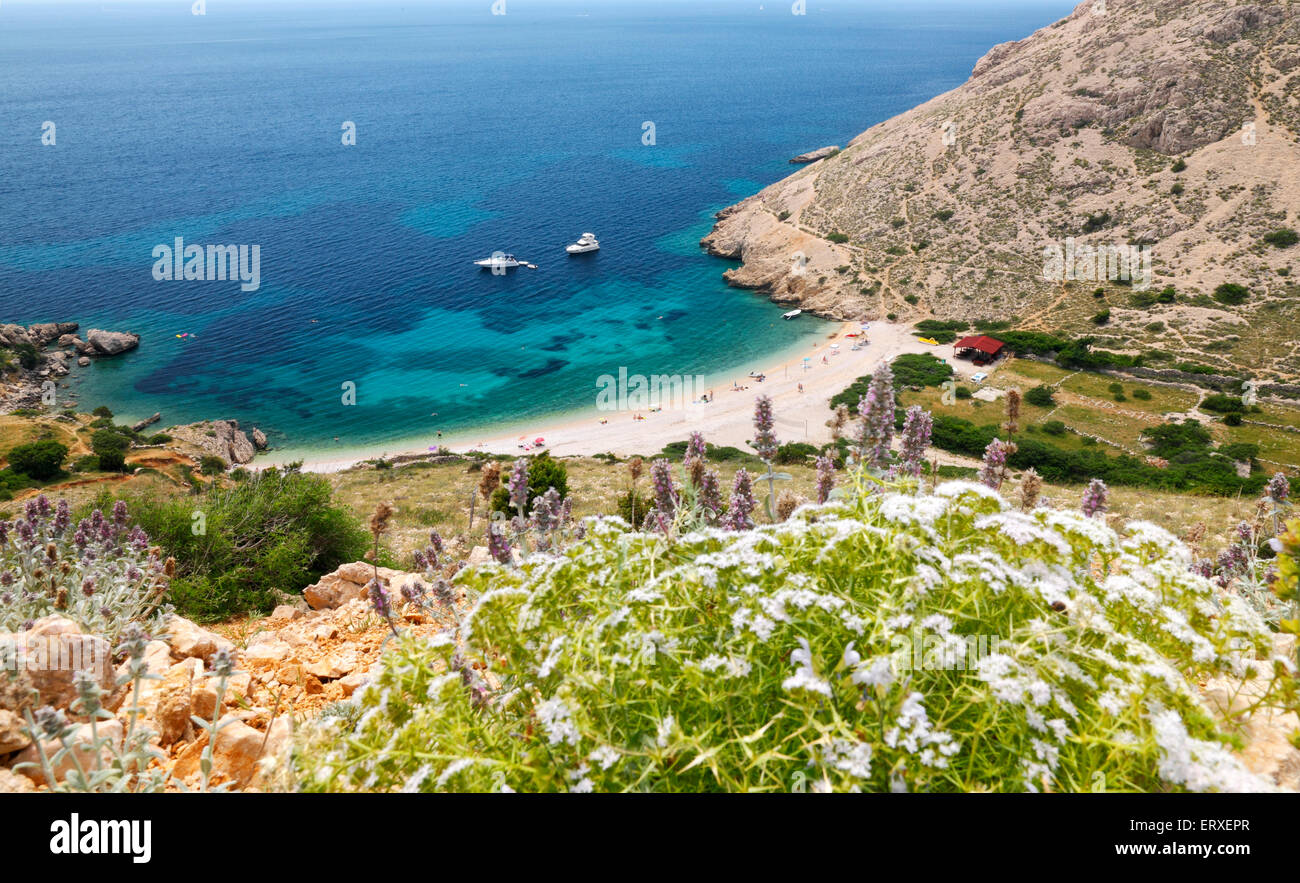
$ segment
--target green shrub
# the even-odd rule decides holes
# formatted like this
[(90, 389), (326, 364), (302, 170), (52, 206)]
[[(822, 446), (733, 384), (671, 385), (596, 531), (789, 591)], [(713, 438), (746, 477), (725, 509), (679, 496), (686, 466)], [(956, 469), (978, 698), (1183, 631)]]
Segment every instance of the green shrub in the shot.
[(1263, 241), (1279, 248), (1288, 248), (1300, 241), (1300, 235), (1295, 230), (1288, 228), (1282, 228), (1266, 234), (1263, 238)]
[[(355, 696), (350, 710), (304, 726), (290, 763), (302, 791), (639, 791), (1087, 791), (1098, 778), (1112, 791), (1255, 790), (1266, 786), (1223, 746), (1230, 736), (1204, 703), (1196, 684), (1209, 675), (1239, 673), (1271, 654), (1270, 632), (1246, 605), (1189, 571), (1190, 551), (1166, 530), (1135, 522), (1122, 535), (1077, 513), (1041, 509), (1026, 516), (979, 484), (953, 483), (931, 498), (889, 493), (856, 495), (753, 532), (696, 532), (674, 539), (626, 531), (611, 519), (590, 522), (587, 538), (562, 553), (507, 568), (492, 564), (462, 570), (455, 580), (477, 602), (457, 636), (394, 639), (372, 682)], [(1279, 703), (1276, 685), (1264, 700)]]
[[(563, 463), (552, 458), (549, 452), (543, 451), (528, 460), (528, 496), (525, 514), (531, 513), (533, 501), (553, 486), (562, 498), (568, 497), (567, 470)], [(511, 516), (516, 514), (510, 505), (508, 490), (503, 486), (495, 491), (489, 505), (493, 511), (499, 511)], [(502, 469), (502, 478), (503, 482), (508, 478), (510, 469)]]
[(1024, 399), (1029, 404), (1040, 407), (1051, 407), (1055, 405), (1054, 392), (1053, 388), (1043, 385), (1029, 389), (1025, 394)]
[(7, 455), (9, 467), (13, 472), (25, 475), (38, 481), (47, 481), (59, 475), (62, 470), (62, 465), (68, 454), (68, 448), (63, 444), (50, 440), (42, 440), (17, 446), (9, 451)]
[(616, 498), (616, 512), (622, 519), (630, 525), (639, 527), (654, 504), (651, 498), (639, 492), (633, 496), (633, 492), (630, 490)]
[(1091, 321), (1095, 324), (1102, 325), (1106, 324), (1110, 321), (1111, 315), (1110, 310), (1103, 310), (1092, 316)]
[(782, 465), (808, 465), (819, 453), (819, 449), (814, 445), (803, 442), (790, 442), (779, 446), (775, 458), (776, 463)]
[(1132, 390), (1131, 394), (1133, 398), (1144, 401), (1148, 401), (1152, 399), (1152, 395), (1150, 391), (1143, 387), (1139, 387)]
[(1229, 413), (1243, 413), (1245, 409), (1245, 402), (1239, 397), (1222, 394), (1213, 394), (1207, 396), (1200, 402), (1199, 409), (1207, 412), (1224, 414)]
[(40, 355), (35, 346), (29, 343), (21, 343), (13, 346), (13, 351), (21, 367), (28, 370), (35, 368), (39, 363), (41, 359)]
[(973, 395), (972, 391), (967, 387), (959, 385), (954, 390), (955, 397), (959, 400), (964, 400), (971, 399)]
[(199, 470), (201, 474), (208, 476), (215, 476), (223, 474), (227, 467), (226, 461), (220, 456), (208, 454), (201, 457)]
[(1222, 418), (1225, 425), (1234, 427), (1242, 425), (1243, 421), (1243, 416), (1239, 413), (1229, 413)]
[(1067, 428), (1063, 421), (1053, 419), (1045, 422), (1042, 428), (1045, 433), (1055, 436), (1061, 436), (1066, 433)]
[(1245, 302), (1249, 294), (1249, 290), (1245, 286), (1235, 283), (1223, 283), (1214, 290), (1214, 298), (1221, 303), (1229, 305), (1238, 305)]
[(831, 232), (825, 238), (832, 243), (843, 244), (849, 242), (849, 235), (839, 232)]
[(101, 418), (110, 419), (115, 415), (107, 406), (100, 405), (93, 409), (91, 413), (93, 416)]
[(331, 486), (324, 477), (271, 467), (227, 488), (215, 484), (203, 488), (197, 497), (143, 497), (132, 500), (129, 507), (149, 535), (176, 559), (177, 569), (169, 597), (183, 615), (201, 621), (214, 621), (254, 612), (268, 613), (277, 603), (277, 591), (297, 592), (343, 564), (361, 559), (370, 539), (349, 510), (333, 502)]
[(1187, 164), (1183, 158), (1178, 158), (1171, 166), (1171, 171), (1178, 173), (1186, 170)]
[(88, 473), (101, 471), (101, 466), (99, 458), (92, 454), (79, 457), (74, 463), (72, 471), (80, 473)]

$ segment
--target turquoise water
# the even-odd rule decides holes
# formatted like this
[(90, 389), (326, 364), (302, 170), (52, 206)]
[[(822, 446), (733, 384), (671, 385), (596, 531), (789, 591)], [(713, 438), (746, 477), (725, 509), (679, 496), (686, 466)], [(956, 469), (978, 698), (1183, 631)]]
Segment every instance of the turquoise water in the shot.
[[(142, 334), (140, 350), (75, 372), (67, 390), (85, 408), (105, 403), (125, 419), (162, 411), (165, 424), (226, 417), (261, 426), (278, 446), (299, 450), (374, 448), (594, 405), (597, 376), (611, 372), (708, 375), (820, 339), (827, 327), (816, 320), (778, 321), (782, 308), (720, 282), (727, 262), (708, 257), (697, 246), (715, 211), (790, 173), (786, 158), (854, 134), (964, 81), (976, 59), (993, 43), (1018, 38), (1068, 12), (1069, 4), (832, 4), (792, 17), (787, 3), (537, 3), (509, 0), (506, 16), (491, 16), (489, 4), (209, 3), (207, 16), (189, 16), (188, 3), (35, 4), (6, 0), (0, 12), (0, 321), (68, 320)], [(246, 293), (236, 281), (154, 281), (152, 248), (180, 236), (192, 244), (258, 244), (262, 286)], [(500, 248), (539, 265), (497, 277), (470, 264)], [(586, 229), (599, 234), (602, 251), (572, 259), (562, 249)], [(46, 119), (58, 125), (55, 146), (39, 143)], [(356, 123), (356, 146), (339, 141), (343, 121)], [(655, 144), (641, 142), (645, 121), (655, 122)], [(356, 405), (343, 404), (344, 384), (356, 384)]]

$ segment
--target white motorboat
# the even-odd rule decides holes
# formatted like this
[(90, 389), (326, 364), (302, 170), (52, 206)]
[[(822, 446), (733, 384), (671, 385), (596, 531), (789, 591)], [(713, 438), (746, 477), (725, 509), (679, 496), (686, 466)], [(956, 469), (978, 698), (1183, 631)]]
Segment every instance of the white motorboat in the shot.
[(599, 250), (599, 243), (595, 235), (589, 232), (583, 232), (578, 241), (566, 247), (566, 252), (572, 255), (593, 252)]
[(786, 320), (790, 320), (795, 318), (800, 315), (801, 315), (802, 311), (801, 309), (794, 309), (783, 314), (782, 318)]
[(499, 252), (495, 252), (491, 257), (473, 262), (477, 266), (484, 269), (494, 269), (498, 268), (505, 269), (523, 266), (524, 262), (517, 259), (511, 254)]

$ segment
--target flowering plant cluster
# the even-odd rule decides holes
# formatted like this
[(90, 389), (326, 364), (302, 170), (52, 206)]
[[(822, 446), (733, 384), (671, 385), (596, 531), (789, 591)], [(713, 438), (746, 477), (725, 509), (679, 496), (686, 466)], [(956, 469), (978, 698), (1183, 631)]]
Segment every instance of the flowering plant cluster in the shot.
[[(557, 553), (532, 555), (516, 568), (484, 564), (459, 571), (454, 581), (478, 601), (454, 635), (393, 639), (377, 677), (354, 697), (357, 714), (332, 716), (308, 727), (293, 757), (298, 787), (310, 791), (397, 790), (496, 791), (1097, 790), (1268, 790), (1231, 753), (1226, 729), (1201, 702), (1195, 684), (1207, 675), (1264, 676), (1263, 704), (1275, 700), (1295, 678), (1291, 662), (1271, 654), (1270, 633), (1249, 607), (1191, 569), (1188, 548), (1158, 526), (1136, 521), (1119, 534), (1099, 519), (1041, 507), (1024, 513), (983, 484), (951, 481), (930, 494), (898, 493), (859, 472), (827, 504), (802, 506), (786, 521), (738, 531), (706, 526), (687, 532), (635, 531), (618, 518), (588, 518), (586, 537)], [(467, 690), (466, 669), (478, 673), (480, 688)]]
[(27, 502), (22, 516), (12, 522), (0, 521), (0, 631), (22, 631), (38, 618), (55, 613), (76, 621), (86, 632), (101, 635), (114, 644), (128, 623), (139, 622), (154, 630), (172, 611), (161, 603), (175, 566), (171, 559), (161, 560), (158, 549), (150, 547), (148, 536), (138, 527), (131, 526), (126, 504), (118, 501), (109, 516), (97, 509), (74, 526), (66, 501), (61, 500), (54, 507), (43, 494)]

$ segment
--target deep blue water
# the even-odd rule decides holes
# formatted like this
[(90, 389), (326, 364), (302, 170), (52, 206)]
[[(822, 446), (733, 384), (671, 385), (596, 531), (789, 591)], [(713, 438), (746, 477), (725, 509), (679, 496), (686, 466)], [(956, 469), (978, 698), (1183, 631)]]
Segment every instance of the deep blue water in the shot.
[[(84, 408), (105, 403), (124, 418), (163, 412), (165, 424), (225, 416), (260, 425), (289, 449), (372, 446), (592, 405), (597, 375), (618, 372), (707, 374), (822, 337), (826, 327), (815, 321), (780, 322), (780, 307), (720, 282), (726, 264), (697, 248), (715, 211), (792, 172), (788, 157), (853, 135), (963, 82), (977, 58), (995, 43), (1024, 36), (1069, 12), (1071, 2), (809, 2), (805, 16), (793, 16), (788, 2), (506, 2), (506, 15), (492, 16), (490, 0), (444, 3), (207, 2), (207, 15), (192, 16), (189, 2), (4, 3), (0, 10), (0, 321), (69, 320), (143, 335), (139, 351), (75, 371), (68, 390)], [(180, 236), (192, 244), (258, 244), (262, 287), (245, 293), (237, 281), (154, 281), (152, 248)], [(470, 265), (499, 248), (539, 264), (499, 278)], [(569, 259), (562, 247), (588, 229), (601, 237), (599, 254)], [(357, 406), (341, 406), (342, 382), (357, 384)], [(356, 123), (356, 146), (341, 145), (343, 121)], [(54, 146), (40, 143), (46, 120), (56, 123)], [(644, 121), (655, 123), (655, 145), (642, 144)]]

